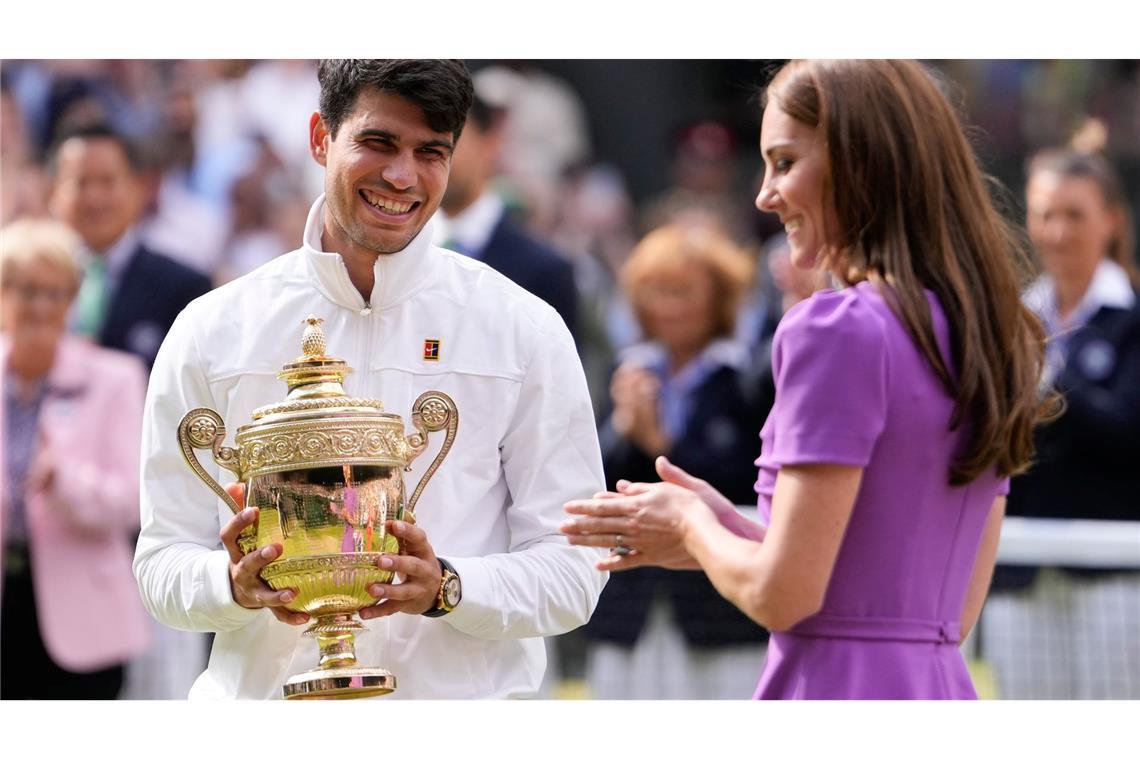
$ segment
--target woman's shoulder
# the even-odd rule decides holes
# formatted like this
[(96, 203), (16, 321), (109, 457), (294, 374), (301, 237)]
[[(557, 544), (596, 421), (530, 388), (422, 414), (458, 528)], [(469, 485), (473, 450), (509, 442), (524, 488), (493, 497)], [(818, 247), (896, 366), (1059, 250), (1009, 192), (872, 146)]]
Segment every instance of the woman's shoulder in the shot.
[(778, 326), (774, 340), (778, 346), (790, 342), (809, 341), (813, 351), (828, 346), (845, 347), (856, 350), (862, 350), (886, 344), (890, 309), (873, 284), (861, 283), (855, 286), (837, 290), (828, 288), (817, 292), (789, 309)]

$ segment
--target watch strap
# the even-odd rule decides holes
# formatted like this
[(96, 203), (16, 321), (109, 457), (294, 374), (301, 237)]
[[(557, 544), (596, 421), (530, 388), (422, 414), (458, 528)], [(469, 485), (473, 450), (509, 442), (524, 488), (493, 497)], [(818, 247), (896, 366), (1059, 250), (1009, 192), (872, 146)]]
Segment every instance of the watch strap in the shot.
[(434, 618), (443, 616), (451, 612), (453, 608), (449, 608), (444, 605), (444, 597), (446, 584), (451, 577), (459, 578), (458, 574), (450, 563), (440, 557), (436, 557), (441, 569), (441, 579), (440, 586), (437, 593), (435, 605), (431, 608), (421, 614), (426, 617)]

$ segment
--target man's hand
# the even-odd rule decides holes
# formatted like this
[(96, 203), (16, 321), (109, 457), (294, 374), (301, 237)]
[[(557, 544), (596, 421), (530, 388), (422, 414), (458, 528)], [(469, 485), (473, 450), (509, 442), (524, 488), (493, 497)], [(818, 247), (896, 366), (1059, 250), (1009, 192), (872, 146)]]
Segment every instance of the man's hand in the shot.
[[(309, 621), (309, 614), (289, 611), (283, 607), (297, 598), (294, 588), (275, 592), (259, 576), (260, 570), (279, 556), (283, 548), (280, 544), (274, 544), (243, 556), (237, 544), (238, 535), (245, 528), (256, 523), (259, 511), (255, 508), (244, 509), (226, 524), (221, 531), (220, 538), (229, 555), (230, 561), (229, 569), (231, 592), (234, 600), (241, 606), (251, 609), (268, 608), (279, 621), (298, 626)], [(245, 489), (242, 483), (234, 483), (226, 486), (227, 491), (241, 507), (245, 502)]]
[(442, 570), (424, 531), (418, 527), (401, 521), (389, 520), (386, 528), (404, 541), (404, 555), (385, 555), (376, 562), (381, 569), (395, 571), (399, 576), (399, 583), (373, 584), (368, 591), (379, 600), (377, 605), (362, 609), (359, 614), (362, 620), (367, 620), (386, 616), (399, 612), (421, 614), (435, 606), (442, 580)]

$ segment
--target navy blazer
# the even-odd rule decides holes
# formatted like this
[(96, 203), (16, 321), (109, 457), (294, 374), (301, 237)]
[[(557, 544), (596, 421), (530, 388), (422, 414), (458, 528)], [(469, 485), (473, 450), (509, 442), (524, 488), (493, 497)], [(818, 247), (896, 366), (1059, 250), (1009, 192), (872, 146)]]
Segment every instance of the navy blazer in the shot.
[(200, 272), (154, 251), (141, 244), (136, 248), (121, 275), (113, 293), (99, 336), (100, 345), (133, 353), (144, 362), (149, 370), (153, 365), (158, 349), (177, 316), (188, 303), (213, 288), (210, 278)]
[(572, 264), (550, 246), (530, 236), (504, 214), (496, 226), (478, 258), (522, 287), (545, 301), (559, 313), (577, 343), (578, 339), (577, 325), (578, 295)]
[[(689, 645), (708, 648), (742, 644), (760, 644), (767, 640), (769, 634), (717, 592), (703, 571), (676, 571), (657, 568), (641, 568), (612, 573), (585, 631), (588, 638), (628, 646), (635, 644), (645, 625), (654, 596), (662, 592), (671, 602), (677, 621)], [(755, 504), (756, 461), (760, 453), (759, 433), (769, 412), (771, 399), (760, 390), (754, 374), (722, 366), (699, 387), (686, 430), (668, 455), (671, 461), (693, 475), (708, 481), (735, 504)], [(614, 431), (607, 417), (600, 434), (607, 488), (613, 490), (619, 478), (647, 482), (659, 482), (653, 459)]]
[[(1041, 426), (1035, 431), (1036, 461), (1027, 473), (1012, 479), (1006, 514), (1031, 517), (1125, 520), (1140, 520), (1140, 469), (1136, 465), (1136, 454), (1140, 449), (1140, 302), (1132, 309), (1102, 307), (1086, 325), (1071, 335), (1068, 359), (1055, 384), (1065, 399), (1066, 409), (1056, 421)], [(1038, 568), (999, 566), (994, 579), (994, 588), (1017, 588), (1031, 584)], [(1098, 575), (1097, 570), (1069, 571), (1080, 575)]]

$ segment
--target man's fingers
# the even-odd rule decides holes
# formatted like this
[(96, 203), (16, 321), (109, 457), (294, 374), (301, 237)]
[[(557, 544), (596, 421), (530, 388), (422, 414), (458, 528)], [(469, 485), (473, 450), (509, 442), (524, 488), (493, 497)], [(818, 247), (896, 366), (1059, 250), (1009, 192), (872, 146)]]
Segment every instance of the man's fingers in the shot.
[[(231, 583), (235, 601), (247, 608), (270, 607), (279, 619), (296, 626), (307, 621), (309, 616), (303, 613), (295, 613), (280, 608), (296, 600), (297, 593), (295, 589), (284, 589), (276, 592), (261, 579), (260, 572), (264, 567), (282, 555), (283, 547), (279, 544), (272, 544), (243, 556), (237, 545), (237, 537), (245, 528), (256, 523), (258, 515), (257, 508), (248, 508), (236, 515), (223, 527), (220, 536), (229, 556), (231, 564)], [(240, 493), (227, 487), (231, 494)], [(239, 487), (244, 491), (240, 484), (231, 484)]]
[(281, 548), (279, 544), (272, 544), (243, 557), (236, 564), (236, 569), (234, 579), (249, 594), (256, 597), (257, 602), (267, 605), (276, 600), (276, 596), (286, 592), (273, 592), (261, 579), (259, 575), (261, 569), (280, 556)]
[(407, 602), (425, 595), (426, 584), (410, 582), (396, 584), (385, 584), (377, 583), (369, 586), (368, 591), (378, 600), (383, 600), (395, 602)]
[(237, 504), (239, 509), (243, 509), (245, 505), (245, 485), (240, 482), (232, 482), (223, 487), (229, 495), (234, 499)]
[(358, 613), (361, 619), (366, 620), (384, 617), (403, 611), (409, 606), (407, 602), (392, 600), (383, 601), (383, 603), (363, 608)]
[[(405, 579), (431, 575), (432, 566), (422, 558), (410, 554), (398, 555), (386, 554), (377, 561), (377, 566), (381, 569), (395, 572)], [(434, 565), (438, 569), (438, 561)]]
[(237, 544), (237, 538), (241, 531), (256, 522), (259, 510), (255, 508), (244, 509), (230, 520), (222, 529), (220, 533), (220, 538), (229, 555), (231, 563), (239, 565), (243, 556)]
[(257, 582), (242, 583), (241, 587), (244, 598), (254, 607), (265, 607), (274, 610), (281, 610), (296, 599), (296, 591), (292, 589), (287, 589), (276, 591), (259, 579)]
[(251, 553), (242, 559), (242, 564), (256, 577), (261, 569), (279, 557), (283, 551), (283, 547), (279, 544), (271, 544)]
[(438, 567), (438, 560), (431, 563), (413, 555), (389, 555), (382, 556), (376, 563), (380, 569), (397, 573), (402, 580), (398, 583), (373, 583), (368, 590), (373, 596), (380, 600), (388, 600), (394, 602), (406, 602), (423, 596), (430, 590), (435, 590), (438, 586), (438, 578), (433, 571)]
[(310, 620), (310, 616), (306, 613), (302, 612), (294, 612), (278, 606), (270, 606), (269, 609), (276, 618), (282, 622), (292, 625), (302, 625), (306, 623)]
[(434, 553), (429, 542), (425, 531), (418, 527), (407, 522), (396, 520), (390, 520), (386, 522), (386, 529), (404, 541), (404, 549), (406, 554), (425, 559), (434, 559)]

